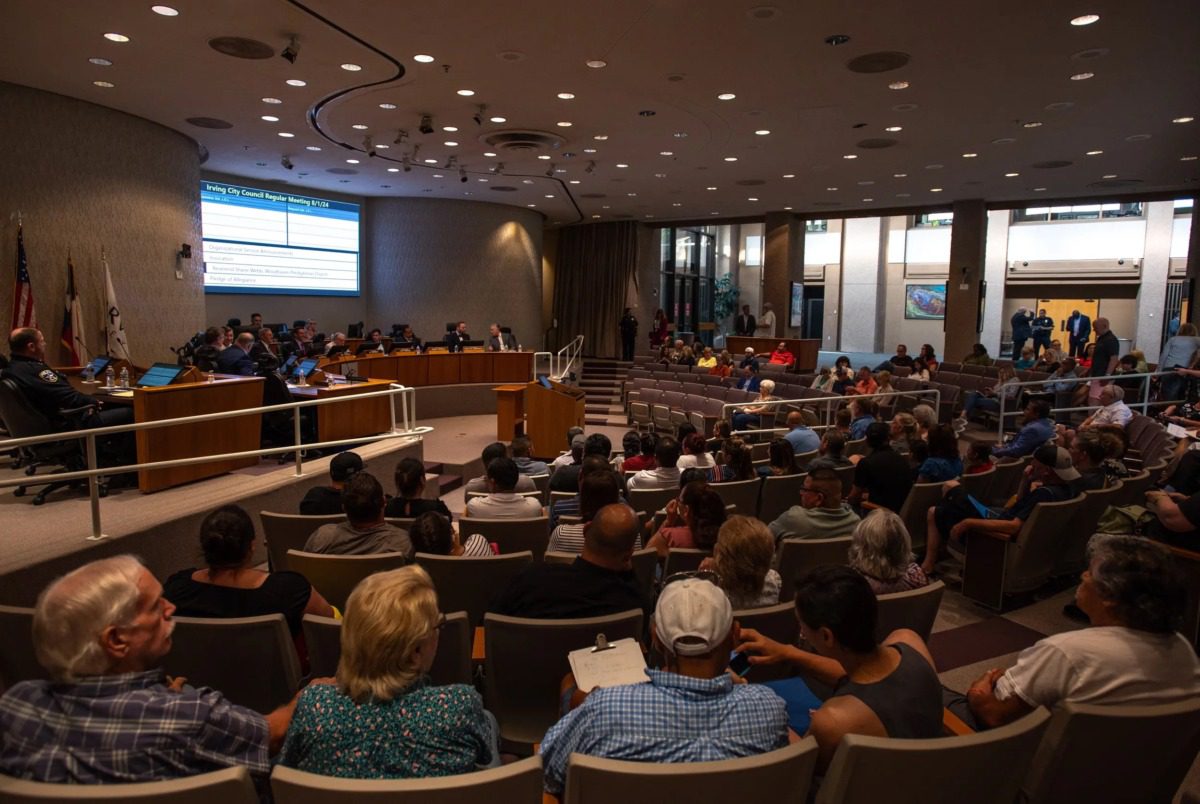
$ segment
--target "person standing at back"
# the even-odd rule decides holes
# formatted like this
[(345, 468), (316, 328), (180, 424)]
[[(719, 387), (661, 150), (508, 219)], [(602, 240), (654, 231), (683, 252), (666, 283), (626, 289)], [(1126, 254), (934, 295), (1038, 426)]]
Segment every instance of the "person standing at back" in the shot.
[(757, 322), (754, 316), (750, 312), (750, 305), (742, 305), (742, 313), (736, 317), (734, 327), (735, 335), (743, 337), (753, 337), (757, 326)]
[(1032, 322), (1033, 349), (1035, 357), (1039, 354), (1039, 350), (1050, 347), (1055, 324), (1054, 319), (1047, 315), (1047, 310), (1042, 308)]
[[(1112, 332), (1107, 318), (1097, 317), (1093, 323), (1093, 327), (1097, 335), (1092, 358), (1092, 363), (1088, 377), (1098, 377), (1112, 375), (1119, 364), (1120, 346), (1118, 338)], [(1088, 388), (1088, 397), (1089, 405), (1098, 405), (1102, 387), (1112, 381), (1090, 380)]]
[(638, 328), (638, 320), (627, 306), (619, 323), (622, 345), (622, 360), (628, 362), (634, 360), (635, 346)]
[(1012, 355), (1014, 360), (1020, 356), (1025, 344), (1033, 335), (1032, 325), (1033, 317), (1031, 312), (1022, 305), (1016, 311), (1010, 320), (1012, 331)]
[(756, 337), (775, 338), (776, 320), (775, 314), (773, 311), (773, 305), (769, 302), (763, 303), (763, 314), (759, 317), (756, 328), (755, 333)]
[(1068, 355), (1078, 358), (1083, 357), (1085, 348), (1090, 338), (1092, 327), (1090, 317), (1077, 310), (1073, 310), (1071, 315), (1067, 320), (1066, 325), (1069, 341)]

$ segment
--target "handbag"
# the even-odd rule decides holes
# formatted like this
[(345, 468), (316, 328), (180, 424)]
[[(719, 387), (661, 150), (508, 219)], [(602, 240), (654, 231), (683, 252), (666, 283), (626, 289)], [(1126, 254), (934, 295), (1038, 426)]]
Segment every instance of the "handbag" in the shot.
[(1136, 535), (1143, 535), (1155, 519), (1154, 513), (1142, 506), (1137, 505), (1115, 506), (1110, 505), (1103, 512), (1096, 526), (1096, 533)]

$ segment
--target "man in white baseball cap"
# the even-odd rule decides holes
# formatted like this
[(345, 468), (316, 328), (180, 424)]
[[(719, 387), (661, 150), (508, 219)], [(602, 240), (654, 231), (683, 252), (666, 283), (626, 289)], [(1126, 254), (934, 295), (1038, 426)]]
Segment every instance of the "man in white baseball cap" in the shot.
[(651, 625), (652, 642), (666, 663), (662, 670), (646, 669), (649, 682), (593, 690), (578, 708), (568, 713), (546, 733), (542, 746), (545, 791), (557, 795), (563, 792), (569, 756), (574, 752), (615, 759), (650, 762), (701, 762), (736, 758), (763, 753), (785, 746), (790, 738), (784, 701), (766, 686), (736, 683), (726, 669), (738, 632), (726, 594), (707, 577), (712, 573), (700, 573), (668, 579), (658, 601)]

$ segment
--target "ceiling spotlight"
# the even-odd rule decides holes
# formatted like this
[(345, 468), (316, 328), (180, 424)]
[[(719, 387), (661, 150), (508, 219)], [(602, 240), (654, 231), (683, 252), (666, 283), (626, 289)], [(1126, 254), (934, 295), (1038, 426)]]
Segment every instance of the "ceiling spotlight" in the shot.
[(792, 174), (788, 173), (790, 174), (784, 174), (783, 173), (782, 178), (787, 179), (794, 179), (796, 174)]
[(468, 181), (468, 178), (466, 174), (465, 168), (460, 167), (459, 170), (460, 182), (464, 183)]
[(443, 144), (447, 147), (457, 147), (459, 143), (455, 141), (445, 141)]
[(1043, 125), (1040, 121), (1029, 121), (1022, 124), (1023, 128), (1034, 128), (1039, 127)]
[(94, 57), (89, 59), (89, 63), (99, 66), (112, 66), (113, 62), (110, 60), (100, 57)]
[(565, 100), (571, 100), (575, 98), (575, 95), (572, 93), (566, 92), (562, 92), (557, 94), (557, 98)]
[(153, 12), (162, 16), (170, 17), (179, 16), (179, 11), (172, 7), (163, 5), (155, 5), (150, 8)]
[(770, 134), (770, 130), (764, 129), (760, 129), (755, 131), (755, 135), (762, 136), (766, 136)]
[(607, 61), (600, 59), (590, 59), (585, 62), (587, 67), (594, 69), (599, 69), (603, 68), (607, 66)]
[(431, 116), (428, 114), (423, 114), (419, 123), (419, 132), (425, 135), (432, 134), (434, 129)]
[(859, 157), (855, 154), (847, 154), (843, 155), (844, 160), (845, 159), (855, 159)]
[(934, 188), (930, 188), (930, 192), (942, 192), (944, 188), (936, 187)]
[(1182, 124), (1192, 122), (1195, 118), (1191, 116), (1185, 116), (1183, 117), (1179, 117), (1172, 119), (1172, 123), (1178, 124)]
[(1008, 172), (1003, 175), (1006, 177), (1016, 177), (1020, 175), (1018, 172)]
[(596, 165), (596, 161), (589, 161), (585, 169), (585, 173), (590, 174), (594, 172)]
[(298, 37), (294, 34), (289, 37), (289, 43), (280, 54), (280, 57), (294, 65), (297, 61), (299, 49), (298, 41)]
[(903, 178), (907, 177), (908, 173), (894, 173), (893, 176), (895, 178)]
[(1088, 14), (1084, 15), (1078, 16), (1070, 20), (1070, 24), (1073, 26), (1080, 27), (1089, 25), (1099, 21), (1100, 17), (1096, 14)]
[(1090, 156), (1100, 155), (1104, 153), (1103, 150), (1097, 149), (1087, 151), (1085, 155)]
[(411, 162), (410, 157), (406, 155), (402, 159), (402, 163), (404, 172), (411, 172)]
[(892, 90), (902, 90), (910, 87), (910, 83), (907, 81), (896, 81), (888, 84), (888, 88)]
[(493, 158), (497, 156), (497, 153), (488, 151), (483, 153), (484, 156), (488, 158)]
[(341, 69), (352, 72), (362, 71), (362, 68), (360, 65), (352, 63), (344, 63), (340, 65)]
[(475, 94), (474, 90), (466, 89), (461, 89), (457, 91), (458, 95), (465, 97), (469, 97)]
[(977, 157), (977, 153), (969, 152), (967, 153), (963, 153), (962, 156), (964, 158), (973, 158)]
[(1118, 177), (1118, 174), (1105, 174), (1101, 177), (1104, 179), (1114, 179)]
[(885, 127), (885, 131), (894, 133), (902, 130), (902, 126), (895, 125), (891, 126)]
[(320, 151), (323, 149), (319, 146), (315, 146), (311, 145), (310, 146), (306, 146), (306, 150), (313, 151)]
[(705, 191), (715, 191), (719, 188), (716, 186), (707, 186)]
[(718, 100), (727, 101), (732, 100), (736, 98), (736, 94), (732, 93), (722, 93), (717, 96)]
[(288, 170), (294, 169), (294, 165), (290, 158), (286, 155), (281, 157), (280, 162), (281, 166)]
[(630, 166), (626, 163), (617, 163), (616, 166), (618, 168), (627, 168)]
[(545, 173), (546, 177), (553, 177), (555, 172), (555, 166), (552, 162)]
[(119, 33), (104, 33), (104, 38), (110, 41), (118, 43), (126, 43), (130, 41), (129, 37)]
[(1075, 81), (1080, 81), (1087, 80), (1094, 77), (1095, 74), (1091, 72), (1081, 72), (1070, 76), (1070, 80)]
[(303, 87), (307, 85), (306, 81), (299, 79), (289, 79), (284, 82), (288, 85), (294, 87)]
[(277, 105), (282, 104), (282, 100), (276, 98), (270, 97), (265, 97), (260, 100), (265, 103), (273, 105)]
[(499, 124), (507, 122), (507, 118), (500, 116), (494, 116), (489, 118), (490, 122)]
[(393, 141), (393, 144), (403, 144), (408, 138), (408, 132), (402, 129), (398, 131), (396, 137)]
[(430, 55), (422, 54), (418, 54), (413, 57), (414, 61), (421, 63), (430, 63), (434, 61), (434, 57)]
[(397, 108), (395, 104), (389, 103), (379, 103), (379, 108), (387, 110), (393, 110)]

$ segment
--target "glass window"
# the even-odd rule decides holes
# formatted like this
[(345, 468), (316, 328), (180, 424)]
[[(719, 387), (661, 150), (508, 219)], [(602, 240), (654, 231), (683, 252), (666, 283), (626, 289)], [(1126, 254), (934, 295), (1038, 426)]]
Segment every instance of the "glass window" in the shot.
[(1100, 203), (1060, 206), (1035, 207), (1012, 211), (1012, 223), (1111, 219), (1130, 217), (1140, 217), (1144, 214), (1142, 202), (1133, 203)]
[(914, 227), (920, 228), (925, 227), (951, 226), (953, 221), (953, 212), (934, 212), (915, 216), (914, 223)]
[(1194, 206), (1194, 199), (1190, 198), (1184, 199), (1176, 199), (1174, 202), (1174, 215), (1189, 215), (1192, 213)]
[(763, 237), (760, 235), (747, 235), (744, 240), (745, 244), (745, 253), (743, 264), (747, 266), (762, 266), (762, 257)]
[(818, 219), (816, 220), (807, 220), (805, 223), (805, 228), (806, 232), (828, 232), (828, 220), (822, 219)]

